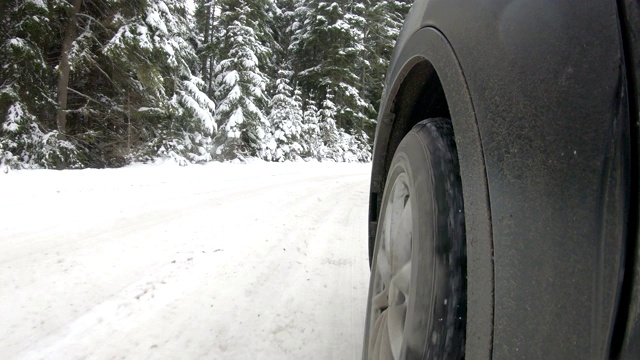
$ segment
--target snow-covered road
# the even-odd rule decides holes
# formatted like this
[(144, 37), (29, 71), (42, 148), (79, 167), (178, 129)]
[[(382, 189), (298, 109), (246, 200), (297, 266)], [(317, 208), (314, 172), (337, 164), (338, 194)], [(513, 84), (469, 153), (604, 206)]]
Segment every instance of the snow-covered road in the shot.
[(256, 162), (248, 164), (213, 164), (187, 167), (146, 165), (110, 170), (54, 171), (14, 171), (0, 177), (0, 359), (75, 359), (80, 358), (117, 359), (356, 359), (360, 357), (368, 280), (366, 237), (369, 165), (312, 163), (271, 164)]

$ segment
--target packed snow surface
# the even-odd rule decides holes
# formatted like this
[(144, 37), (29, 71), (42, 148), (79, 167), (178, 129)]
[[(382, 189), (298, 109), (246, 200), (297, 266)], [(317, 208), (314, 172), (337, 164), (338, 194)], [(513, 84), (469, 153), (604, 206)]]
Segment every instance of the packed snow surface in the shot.
[(123, 358), (130, 359), (355, 359), (360, 358), (368, 278), (366, 236), (369, 165), (324, 163), (272, 163), (254, 162), (247, 164), (210, 164), (202, 166), (142, 165), (120, 169), (67, 171), (35, 170), (0, 173), (0, 358), (33, 359)]

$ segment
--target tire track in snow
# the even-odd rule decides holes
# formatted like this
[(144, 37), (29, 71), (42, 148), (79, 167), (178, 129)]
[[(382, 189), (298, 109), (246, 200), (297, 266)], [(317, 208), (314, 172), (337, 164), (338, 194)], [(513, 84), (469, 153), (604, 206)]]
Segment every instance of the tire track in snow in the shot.
[[(122, 263), (123, 268), (96, 280), (93, 298), (77, 291), (88, 287), (76, 282), (55, 296), (79, 297), (78, 314), (60, 311), (59, 306), (69, 300), (59, 299), (52, 309), (33, 309), (30, 320), (18, 325), (16, 336), (0, 337), (0, 351), (11, 349), (21, 358), (110, 358), (125, 355), (131, 358), (199, 358), (264, 359), (348, 359), (359, 355), (364, 317), (362, 306), (366, 292), (366, 191), (369, 168), (340, 176), (318, 175), (302, 176), (292, 181), (290, 176), (280, 176), (274, 183), (239, 189), (227, 188), (221, 193), (199, 194), (203, 201), (178, 200), (173, 204), (173, 216), (163, 217), (163, 209), (145, 218), (130, 219), (139, 226), (130, 228), (121, 227), (112, 234), (96, 240), (99, 231), (84, 233), (87, 238), (58, 248), (70, 263), (102, 257), (116, 261), (124, 246), (140, 264)], [(20, 337), (21, 328), (45, 318), (50, 311), (59, 314), (46, 329), (33, 331), (26, 341)], [(47, 276), (23, 287), (25, 301), (30, 301), (28, 293), (47, 285)], [(180, 238), (162, 236), (163, 228), (179, 229)], [(163, 249), (147, 260), (144, 251), (152, 247)], [(71, 269), (78, 282), (92, 279)], [(16, 265), (35, 259), (35, 255), (12, 263)], [(241, 219), (228, 216), (235, 213), (243, 214)], [(195, 229), (193, 224), (207, 224)], [(66, 276), (59, 271), (55, 276)], [(0, 281), (0, 290), (6, 282)]]

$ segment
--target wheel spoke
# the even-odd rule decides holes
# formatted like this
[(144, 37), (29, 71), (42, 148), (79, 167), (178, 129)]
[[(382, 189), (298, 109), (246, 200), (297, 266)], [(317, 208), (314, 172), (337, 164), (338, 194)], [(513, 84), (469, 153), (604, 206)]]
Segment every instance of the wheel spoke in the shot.
[(389, 288), (392, 276), (392, 270), (390, 260), (386, 250), (384, 249), (379, 249), (377, 260), (377, 268), (380, 275), (385, 288)]
[(380, 249), (389, 249), (391, 244), (390, 243), (392, 236), (392, 227), (391, 220), (393, 212), (393, 206), (389, 206), (386, 210), (384, 219), (389, 219), (383, 223), (383, 235), (381, 240)]
[(394, 359), (399, 359), (402, 345), (406, 310), (406, 306), (395, 306), (387, 309), (387, 323), (389, 340), (392, 354)]
[(398, 290), (403, 294), (405, 298), (409, 295), (410, 284), (411, 270), (411, 264), (412, 263), (408, 262), (394, 275), (391, 281), (394, 287)]
[(385, 209), (383, 218), (376, 258), (376, 271), (372, 296), (372, 307), (374, 322), (370, 332), (369, 354), (374, 359), (399, 359), (402, 348), (411, 274), (412, 233), (413, 229), (411, 201), (405, 177), (399, 177), (393, 185), (392, 192)]
[(390, 249), (395, 241), (395, 237), (401, 229), (403, 225), (401, 220), (403, 220), (401, 215), (405, 207), (405, 199), (408, 194), (405, 184), (397, 184), (394, 187), (394, 191), (392, 199), (390, 204), (391, 212), (386, 220), (389, 225), (389, 236), (386, 240), (387, 245)]
[(412, 220), (412, 213), (410, 203), (405, 205), (400, 216), (400, 221), (395, 233), (394, 234), (392, 249), (393, 249), (392, 268), (392, 273), (396, 272), (407, 263), (410, 262), (411, 256)]
[(373, 297), (372, 301), (373, 303), (378, 309), (382, 310), (386, 309), (389, 305), (389, 299), (388, 288)]
[(392, 358), (392, 354), (391, 349), (387, 327), (388, 329), (387, 320), (387, 314), (385, 310), (378, 318), (373, 328), (372, 337), (375, 341), (370, 344), (370, 349), (369, 353), (373, 359), (388, 359)]

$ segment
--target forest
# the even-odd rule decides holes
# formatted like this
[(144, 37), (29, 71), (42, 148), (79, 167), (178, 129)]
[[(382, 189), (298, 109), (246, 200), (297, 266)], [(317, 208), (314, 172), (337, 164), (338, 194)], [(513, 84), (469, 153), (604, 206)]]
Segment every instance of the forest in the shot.
[(390, 55), (412, 1), (401, 0), (1, 0), (0, 9), (0, 167), (16, 169), (37, 168), (67, 169), (116, 167), (170, 157), (181, 165), (252, 158), (278, 162), (315, 159), (319, 161), (369, 162), (379, 104)]

